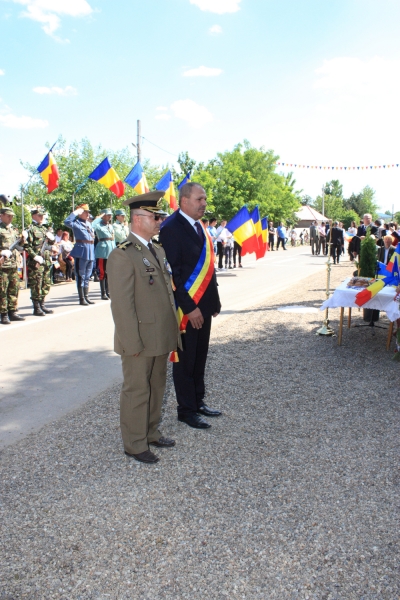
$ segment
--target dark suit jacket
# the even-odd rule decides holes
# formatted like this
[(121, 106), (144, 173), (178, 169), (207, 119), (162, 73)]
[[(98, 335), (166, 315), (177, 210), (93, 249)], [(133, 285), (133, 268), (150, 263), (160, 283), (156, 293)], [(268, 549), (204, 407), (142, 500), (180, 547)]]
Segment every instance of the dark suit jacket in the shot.
[[(381, 262), (384, 262), (385, 254), (385, 248), (384, 246), (380, 248), (379, 249), (377, 257), (377, 260)], [(395, 248), (394, 246), (390, 246), (388, 255), (388, 259), (387, 262), (389, 262), (395, 250)]]
[(195, 230), (185, 217), (181, 215), (178, 208), (164, 223), (159, 236), (160, 242), (165, 251), (167, 259), (170, 264), (172, 269), (173, 279), (176, 289), (175, 294), (177, 302), (185, 314), (192, 312), (198, 306), (204, 318), (220, 312), (221, 308), (215, 272), (210, 282), (198, 305), (197, 306), (185, 289), (184, 285), (191, 275), (199, 259), (203, 245), (202, 241)]
[(361, 237), (367, 235), (367, 230), (369, 230), (371, 235), (377, 235), (378, 229), (378, 227), (372, 224), (367, 227), (364, 225), (360, 225), (357, 230), (357, 236)]
[(331, 241), (332, 245), (336, 246), (340, 246), (344, 245), (344, 236), (343, 229), (334, 226), (331, 231), (332, 239)]

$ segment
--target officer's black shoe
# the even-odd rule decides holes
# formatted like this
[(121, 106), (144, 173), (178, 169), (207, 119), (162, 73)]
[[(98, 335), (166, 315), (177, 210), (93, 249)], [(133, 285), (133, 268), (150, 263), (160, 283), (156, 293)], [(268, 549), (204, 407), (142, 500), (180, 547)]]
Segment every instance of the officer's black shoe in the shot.
[(8, 313), (1, 313), (1, 324), (10, 324), (10, 319)]
[(88, 306), (89, 304), (86, 300), (84, 296), (84, 288), (80, 287), (78, 289), (79, 300), (79, 304), (84, 306)]
[(23, 321), (26, 319), (22, 317), (15, 311), (9, 311), (8, 316), (9, 314), (9, 320), (12, 321)]
[(108, 279), (106, 279), (105, 282), (105, 292), (108, 298), (111, 299), (111, 297), (109, 291), (108, 283)]
[(211, 417), (221, 416), (222, 412), (216, 409), (213, 409), (205, 405), (203, 405), (197, 410), (199, 414)]
[(46, 307), (44, 301), (40, 302), (40, 304), (42, 311), (46, 314), (53, 314), (54, 311), (53, 310)]
[(95, 304), (96, 303), (91, 300), (90, 300), (88, 296), (89, 290), (89, 288), (87, 287), (86, 287), (82, 289), (84, 289), (84, 298), (89, 305), (91, 304)]
[(103, 300), (109, 300), (109, 298), (106, 293), (105, 286), (105, 280), (100, 280), (101, 298)]
[(186, 415), (178, 416), (178, 421), (184, 422), (188, 425), (193, 428), (200, 429), (206, 429), (211, 427), (211, 425), (201, 417), (199, 415), (195, 414), (190, 414)]
[(33, 301), (34, 310), (33, 315), (36, 316), (45, 316), (45, 314), (42, 310), (38, 301)]

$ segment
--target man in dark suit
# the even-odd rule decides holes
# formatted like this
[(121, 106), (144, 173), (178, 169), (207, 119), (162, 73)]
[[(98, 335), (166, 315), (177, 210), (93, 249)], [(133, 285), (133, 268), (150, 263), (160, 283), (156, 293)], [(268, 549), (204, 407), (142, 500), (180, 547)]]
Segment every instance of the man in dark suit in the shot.
[(395, 246), (392, 245), (393, 239), (391, 235), (386, 235), (388, 236), (384, 236), (383, 241), (384, 245), (378, 249), (377, 260), (387, 265), (391, 258), (395, 250)]
[(332, 228), (330, 233), (331, 249), (331, 255), (335, 264), (339, 264), (339, 259), (342, 251), (342, 247), (344, 244), (344, 235), (343, 230), (339, 226), (339, 222), (335, 221)]
[(191, 276), (201, 256), (206, 234), (200, 222), (206, 210), (206, 192), (199, 184), (191, 182), (181, 187), (179, 195), (179, 209), (165, 221), (160, 233), (160, 241), (171, 266), (177, 304), (188, 318), (186, 332), (182, 337), (183, 351), (178, 349), (179, 362), (173, 363), (173, 377), (178, 405), (178, 420), (198, 429), (204, 429), (211, 426), (202, 416), (219, 416), (221, 412), (204, 405), (205, 388), (204, 377), (210, 335), (212, 318), (219, 314), (221, 307), (217, 286), (216, 277), (214, 272), (202, 297), (196, 304), (184, 287)]
[(369, 231), (371, 235), (377, 235), (378, 231), (378, 227), (373, 224), (372, 221), (372, 215), (367, 213), (368, 214), (364, 214), (363, 219), (363, 224), (358, 227), (357, 231), (357, 235), (361, 240), (365, 238), (367, 234), (368, 230)]

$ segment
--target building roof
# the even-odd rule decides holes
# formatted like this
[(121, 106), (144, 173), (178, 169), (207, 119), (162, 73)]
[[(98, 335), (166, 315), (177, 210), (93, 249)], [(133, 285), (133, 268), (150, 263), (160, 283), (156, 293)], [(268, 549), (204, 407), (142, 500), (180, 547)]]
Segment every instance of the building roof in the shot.
[(299, 221), (325, 221), (328, 219), (313, 208), (307, 205), (303, 205), (296, 213), (296, 215)]

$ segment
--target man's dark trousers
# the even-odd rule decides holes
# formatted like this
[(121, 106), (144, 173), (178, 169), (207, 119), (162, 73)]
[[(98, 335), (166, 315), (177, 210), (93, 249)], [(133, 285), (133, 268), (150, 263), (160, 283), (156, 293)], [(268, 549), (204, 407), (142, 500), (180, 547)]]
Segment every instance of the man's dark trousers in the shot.
[(224, 250), (223, 243), (221, 242), (217, 242), (217, 247), (218, 263), (218, 267), (219, 269), (223, 268), (223, 262)]
[(204, 379), (205, 369), (209, 344), (212, 317), (206, 317), (201, 329), (195, 329), (189, 322), (186, 328), (186, 333), (182, 335), (184, 351), (178, 350), (179, 362), (173, 364), (173, 377), (176, 393), (178, 405), (178, 416), (181, 416), (196, 413), (200, 407), (204, 405), (205, 388)]

